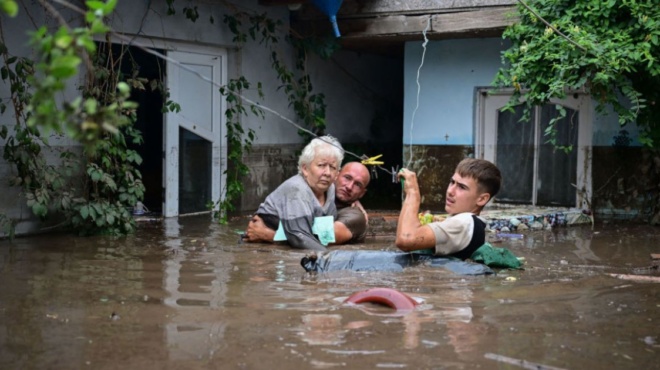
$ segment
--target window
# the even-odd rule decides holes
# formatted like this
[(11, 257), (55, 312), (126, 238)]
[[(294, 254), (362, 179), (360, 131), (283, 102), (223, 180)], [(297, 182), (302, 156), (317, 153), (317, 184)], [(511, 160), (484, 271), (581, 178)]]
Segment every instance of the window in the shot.
[[(494, 202), (546, 206), (589, 207), (591, 190), (590, 162), (591, 156), (591, 131), (590, 98), (584, 94), (576, 94), (566, 99), (534, 108), (528, 122), (520, 122), (524, 107), (518, 106), (513, 112), (502, 110), (510, 98), (510, 93), (489, 93), (485, 90), (480, 90), (478, 97), (476, 148), (476, 156), (495, 162), (503, 174), (503, 187)], [(566, 110), (566, 116), (555, 122), (557, 145), (573, 148), (567, 152), (548, 142), (548, 137), (544, 134), (552, 119), (559, 116), (556, 105), (560, 105)]]

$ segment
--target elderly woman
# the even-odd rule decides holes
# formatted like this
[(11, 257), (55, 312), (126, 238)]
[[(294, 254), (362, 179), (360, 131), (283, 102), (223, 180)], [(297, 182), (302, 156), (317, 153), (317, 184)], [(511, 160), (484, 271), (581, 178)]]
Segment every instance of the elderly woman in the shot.
[(299, 158), (298, 167), (299, 173), (287, 180), (268, 196), (258, 209), (256, 215), (260, 216), (267, 227), (277, 231), (280, 221), (288, 243), (295, 248), (321, 250), (326, 249), (312, 233), (312, 228), (315, 217), (332, 216), (336, 218), (335, 193), (334, 184), (344, 155), (344, 151), (340, 143), (333, 137), (328, 135), (313, 139), (303, 150)]

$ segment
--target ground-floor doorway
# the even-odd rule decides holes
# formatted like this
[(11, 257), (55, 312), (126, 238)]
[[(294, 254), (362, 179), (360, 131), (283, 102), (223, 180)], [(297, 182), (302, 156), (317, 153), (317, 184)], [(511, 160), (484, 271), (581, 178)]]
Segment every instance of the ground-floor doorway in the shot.
[[(139, 104), (135, 126), (142, 133), (143, 144), (130, 144), (130, 149), (136, 150), (143, 160), (139, 167), (146, 190), (143, 203), (148, 211), (168, 217), (210, 211), (209, 205), (217, 202), (221, 197), (224, 181), (223, 173), (226, 168), (226, 139), (222, 133), (223, 125), (224, 100), (218, 90), (226, 80), (226, 52), (222, 49), (174, 46), (163, 43), (162, 48), (149, 48), (153, 53), (140, 47), (112, 44), (110, 50), (115, 60), (119, 61), (122, 74), (141, 79), (145, 88), (132, 88), (131, 100)], [(166, 106), (177, 108), (167, 110)], [(101, 47), (108, 47), (101, 43)]]

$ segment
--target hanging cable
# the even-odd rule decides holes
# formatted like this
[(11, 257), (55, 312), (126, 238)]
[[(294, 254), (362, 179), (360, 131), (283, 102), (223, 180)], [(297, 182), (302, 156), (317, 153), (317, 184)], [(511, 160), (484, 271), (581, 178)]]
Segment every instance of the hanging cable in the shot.
[(421, 93), (420, 75), (421, 69), (424, 63), (427, 48), (426, 47), (428, 43), (427, 32), (431, 25), (432, 16), (429, 16), (427, 20), (427, 24), (423, 32), (424, 41), (422, 44), (423, 51), (422, 53), (421, 62), (417, 70), (416, 80), (417, 88), (416, 101), (416, 105), (412, 113), (409, 134), (409, 158), (406, 167), (410, 168), (412, 162), (413, 156), (413, 135), (414, 121), (416, 113), (419, 107), (420, 91)]
[[(413, 159), (413, 133), (415, 116), (418, 109), (421, 90), (420, 77), (421, 69), (424, 64), (428, 41), (427, 33), (431, 26), (432, 14), (427, 18), (427, 24), (422, 33), (424, 40), (422, 44), (423, 49), (421, 62), (417, 70), (416, 82), (417, 86), (416, 105), (412, 114), (409, 134), (410, 138), (409, 143), (409, 159), (406, 167), (410, 167)], [(211, 80), (193, 69), (187, 67), (178, 61), (139, 43), (133, 38), (127, 37), (111, 29), (109, 33), (120, 39), (129, 45), (135, 46), (145, 52), (153, 55), (174, 64), (219, 88), (225, 86)], [(295, 123), (294, 121), (271, 109), (266, 106), (259, 104), (244, 96), (239, 94), (234, 94), (243, 100), (273, 114), (296, 127), (318, 139), (318, 135), (303, 127)], [(583, 47), (558, 30), (551, 24), (534, 11), (524, 0), (517, 0), (520, 4), (558, 34), (579, 48), (586, 51)], [(367, 162), (371, 165), (391, 175), (396, 178), (396, 171), (390, 171), (377, 164), (382, 162), (377, 162), (371, 161), (374, 157), (369, 158), (365, 155), (360, 156), (342, 148), (344, 152), (357, 158)], [(81, 14), (86, 14), (83, 10), (64, 0), (54, 0), (54, 2), (63, 5), (72, 10)]]

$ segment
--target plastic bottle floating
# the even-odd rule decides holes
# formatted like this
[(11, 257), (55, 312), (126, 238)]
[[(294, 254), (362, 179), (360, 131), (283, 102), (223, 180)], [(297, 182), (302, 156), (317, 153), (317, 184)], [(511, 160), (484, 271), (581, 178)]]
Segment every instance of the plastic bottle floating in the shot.
[(399, 311), (413, 311), (418, 304), (416, 300), (406, 294), (391, 288), (373, 288), (354, 293), (343, 302), (346, 303), (356, 304), (365, 303), (376, 303), (384, 305)]

